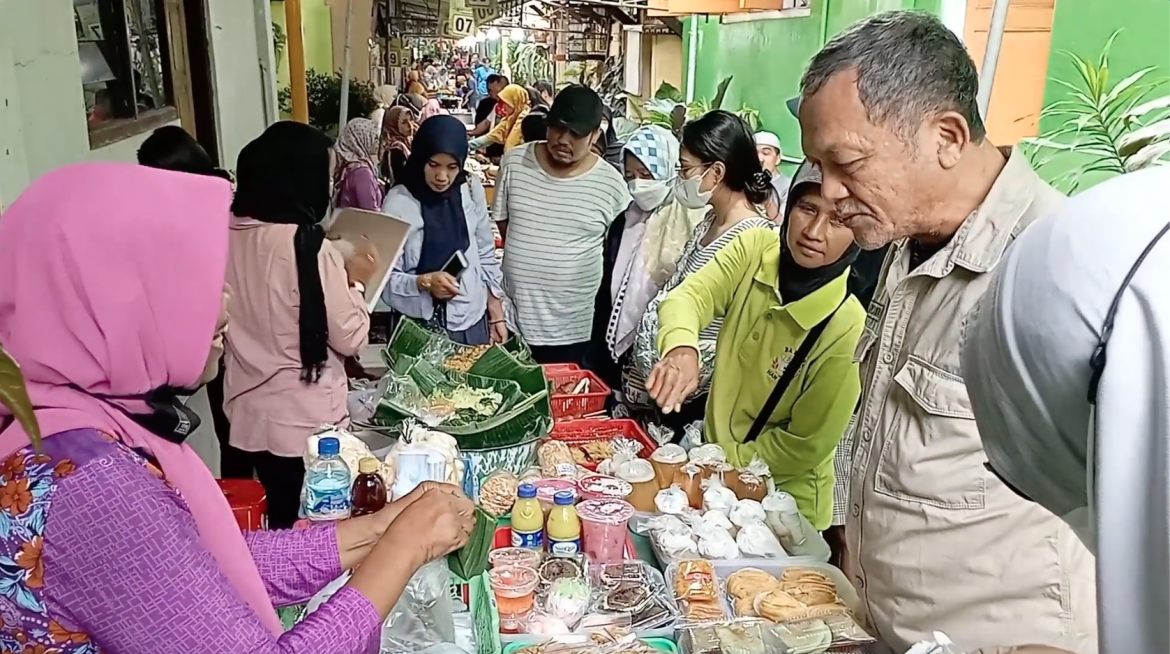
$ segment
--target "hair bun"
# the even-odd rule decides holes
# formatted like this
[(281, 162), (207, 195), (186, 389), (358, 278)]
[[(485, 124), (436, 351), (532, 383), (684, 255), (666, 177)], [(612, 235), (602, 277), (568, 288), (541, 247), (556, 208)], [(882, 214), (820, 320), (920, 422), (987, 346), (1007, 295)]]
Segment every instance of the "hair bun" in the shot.
[(761, 191), (767, 191), (771, 185), (772, 177), (771, 173), (766, 170), (761, 169), (750, 176), (748, 181), (748, 185), (752, 190)]

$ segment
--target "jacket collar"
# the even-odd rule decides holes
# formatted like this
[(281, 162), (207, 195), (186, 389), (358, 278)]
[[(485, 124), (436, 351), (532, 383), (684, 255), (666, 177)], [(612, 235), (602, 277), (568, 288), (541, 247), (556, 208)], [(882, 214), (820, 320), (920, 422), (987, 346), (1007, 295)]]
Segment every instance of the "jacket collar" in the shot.
[[(998, 264), (1011, 240), (1019, 232), (1021, 219), (1032, 204), (1039, 189), (1048, 186), (1034, 170), (1024, 153), (1018, 148), (1000, 148), (1008, 160), (983, 202), (964, 222), (946, 247), (912, 273), (940, 278), (947, 275), (957, 266), (979, 274), (989, 272)], [(909, 258), (909, 240), (904, 240), (899, 244), (898, 261)]]
[(815, 291), (797, 301), (784, 305), (778, 289), (779, 250), (778, 246), (765, 256), (753, 277), (754, 282), (767, 286), (777, 300), (773, 308), (787, 312), (800, 327), (806, 331), (810, 330), (832, 314), (844, 301), (848, 292), (847, 283), (851, 268), (846, 268), (839, 276)]

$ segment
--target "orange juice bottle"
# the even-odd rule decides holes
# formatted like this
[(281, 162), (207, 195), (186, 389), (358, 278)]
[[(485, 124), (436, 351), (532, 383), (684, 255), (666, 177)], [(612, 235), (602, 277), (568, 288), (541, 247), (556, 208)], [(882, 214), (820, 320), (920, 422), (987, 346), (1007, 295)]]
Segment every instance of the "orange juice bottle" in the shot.
[(574, 505), (574, 495), (572, 491), (564, 490), (554, 494), (554, 506), (550, 512), (547, 523), (547, 530), (548, 550), (551, 557), (574, 557), (579, 555), (581, 551), (581, 524)]
[(544, 516), (542, 508), (536, 496), (537, 490), (534, 484), (528, 483), (519, 484), (517, 493), (518, 497), (513, 507), (511, 516), (512, 546), (538, 550), (543, 549), (544, 539)]

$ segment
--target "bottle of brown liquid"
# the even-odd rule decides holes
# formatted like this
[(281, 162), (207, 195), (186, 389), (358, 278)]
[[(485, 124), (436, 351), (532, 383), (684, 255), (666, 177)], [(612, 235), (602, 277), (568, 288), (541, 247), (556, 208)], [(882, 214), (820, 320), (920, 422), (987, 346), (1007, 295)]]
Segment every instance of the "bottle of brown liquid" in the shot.
[(379, 473), (380, 465), (377, 459), (373, 457), (364, 457), (359, 462), (359, 473), (353, 482), (352, 491), (352, 506), (351, 517), (358, 517), (375, 513), (383, 508), (387, 502), (387, 492), (385, 484)]

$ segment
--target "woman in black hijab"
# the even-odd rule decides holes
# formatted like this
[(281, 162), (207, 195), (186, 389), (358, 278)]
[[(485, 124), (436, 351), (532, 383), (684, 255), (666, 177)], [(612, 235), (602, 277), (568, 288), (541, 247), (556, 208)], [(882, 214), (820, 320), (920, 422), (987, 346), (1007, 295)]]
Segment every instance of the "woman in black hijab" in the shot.
[(369, 316), (364, 290), (377, 267), (377, 255), (367, 240), (357, 244), (327, 241), (321, 222), (328, 215), (331, 190), (331, 140), (317, 129), (295, 122), (277, 122), (243, 149), (237, 163), (238, 184), (232, 208), (227, 279), (231, 292), (226, 353), (225, 410), (232, 423), (231, 444), (249, 455), (266, 490), (270, 527), (287, 528), (298, 518), (306, 438), (322, 424), (347, 424), (345, 357), (356, 356), (368, 342)]
[(412, 227), (382, 299), (399, 313), (431, 323), (457, 342), (474, 345), (503, 341), (507, 336), (502, 306), (501, 274), (494, 247), (494, 239), (483, 190), (478, 181), (470, 179), (463, 168), (469, 149), (466, 127), (457, 119), (448, 115), (438, 115), (424, 120), (414, 138), (412, 149), (398, 184), (388, 192), (382, 211), (409, 223)]

